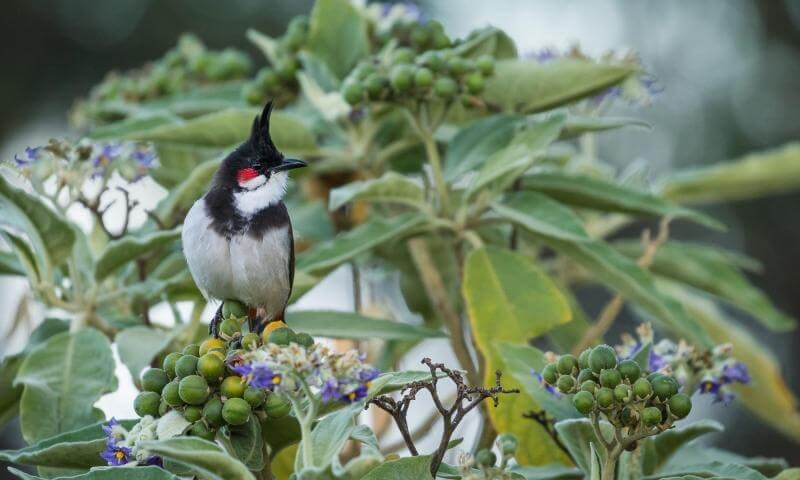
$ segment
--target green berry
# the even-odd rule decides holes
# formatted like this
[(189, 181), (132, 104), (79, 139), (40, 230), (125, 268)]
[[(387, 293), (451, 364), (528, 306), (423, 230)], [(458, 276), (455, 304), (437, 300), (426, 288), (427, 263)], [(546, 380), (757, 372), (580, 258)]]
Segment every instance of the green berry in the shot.
[(583, 414), (587, 414), (591, 412), (594, 408), (594, 396), (590, 392), (586, 391), (580, 391), (574, 395), (573, 399), (573, 403), (575, 407), (579, 412)]
[(558, 375), (557, 366), (554, 364), (546, 364), (542, 371), (542, 376), (545, 382), (551, 385), (555, 385), (558, 379)]
[(676, 394), (678, 390), (677, 382), (673, 378), (666, 376), (656, 377), (652, 382), (651, 381), (654, 394), (661, 400), (664, 401)]
[(573, 377), (567, 375), (563, 375), (558, 378), (557, 385), (558, 389), (563, 393), (569, 393), (573, 389), (575, 385), (575, 381)]
[[(265, 68), (260, 71), (255, 80), (259, 87), (267, 92), (272, 91), (280, 86), (281, 81), (279, 75), (273, 69)], [(238, 302), (229, 300), (228, 302), (234, 302), (238, 305), (229, 307), (229, 313), (233, 310), (238, 314), (234, 316), (241, 317), (246, 316), (246, 312), (242, 313), (244, 306)], [(225, 316), (223, 313), (223, 318), (228, 318), (230, 315)], [(225, 305), (223, 305), (223, 312), (225, 309)]]
[(604, 387), (596, 391), (596, 395), (595, 393), (597, 404), (602, 408), (608, 408), (612, 406), (614, 402), (614, 392), (610, 388)]
[(394, 64), (408, 64), (413, 62), (415, 55), (414, 51), (408, 48), (402, 47), (404, 48), (399, 48), (394, 51), (392, 59)]
[(245, 381), (243, 381), (241, 377), (233, 375), (225, 378), (220, 385), (220, 391), (221, 395), (227, 398), (241, 398), (243, 395), (247, 386)]
[(250, 350), (254, 350), (260, 346), (260, 336), (255, 333), (251, 332), (244, 335), (241, 341), (241, 344), (244, 349)]
[(291, 402), (281, 394), (272, 393), (267, 396), (264, 408), (266, 414), (271, 418), (282, 418), (289, 414), (291, 410)]
[(689, 396), (685, 394), (680, 393), (674, 395), (669, 399), (668, 404), (669, 410), (671, 414), (680, 419), (685, 417), (691, 412), (692, 404)]
[(434, 93), (439, 97), (446, 100), (451, 99), (458, 93), (458, 85), (455, 80), (449, 77), (441, 77), (436, 79), (434, 83)]
[(356, 105), (362, 102), (364, 98), (364, 86), (361, 82), (355, 81), (350, 81), (344, 85), (343, 95), (346, 102), (351, 105)]
[(305, 333), (297, 333), (294, 342), (307, 348), (308, 348), (314, 345), (314, 341), (313, 337), (309, 334)]
[(641, 399), (648, 397), (652, 392), (652, 388), (651, 384), (647, 379), (643, 378), (639, 378), (633, 385), (633, 391), (636, 396)]
[(258, 85), (250, 83), (243, 86), (242, 91), (242, 97), (245, 101), (247, 103), (251, 105), (257, 105), (263, 102), (265, 95), (261, 88)]
[(443, 32), (437, 32), (433, 34), (431, 44), (433, 49), (439, 50), (450, 47), (452, 43), (451, 39)]
[(660, 378), (666, 376), (663, 374), (658, 372), (654, 372), (652, 373), (651, 373), (646, 377), (649, 382), (650, 380), (651, 384), (656, 378)]
[(161, 398), (159, 405), (158, 412), (158, 416), (163, 416), (170, 410), (170, 406), (162, 399)]
[(370, 63), (361, 63), (355, 68), (351, 74), (355, 78), (361, 81), (365, 80), (371, 75), (375, 73), (375, 66)]
[(197, 357), (199, 356), (199, 345), (197, 344), (188, 344), (190, 345), (186, 345), (182, 351), (183, 355), (189, 355)]
[(599, 345), (593, 349), (589, 356), (589, 366), (596, 374), (600, 374), (602, 370), (615, 368), (617, 364), (616, 354), (613, 348), (607, 345)]
[(656, 407), (646, 407), (642, 412), (642, 419), (647, 426), (654, 426), (660, 424), (662, 420), (662, 412)]
[(225, 300), (223, 304), (222, 315), (225, 320), (231, 317), (242, 318), (247, 317), (248, 313), (245, 305), (235, 300), (229, 300)]
[(226, 342), (220, 339), (216, 338), (209, 338), (201, 343), (199, 349), (199, 355), (197, 356), (202, 356), (214, 349), (226, 349)]
[(142, 373), (141, 378), (141, 383), (143, 390), (153, 392), (160, 394), (166, 384), (169, 383), (169, 379), (165, 371), (159, 368), (149, 368)]
[(619, 371), (623, 378), (627, 380), (632, 383), (639, 379), (641, 375), (641, 370), (639, 365), (636, 361), (630, 360), (624, 360), (617, 365), (617, 370)]
[(186, 420), (191, 423), (198, 421), (202, 418), (202, 409), (198, 406), (187, 406), (184, 410), (183, 415)]
[(292, 341), (294, 337), (294, 332), (290, 328), (286, 327), (281, 327), (274, 330), (269, 334), (268, 338), (268, 342), (283, 346), (288, 345)]
[(472, 94), (478, 94), (482, 92), (485, 86), (485, 82), (481, 73), (477, 72), (470, 73), (465, 79), (464, 83), (468, 92)]
[(247, 422), (251, 413), (251, 408), (249, 403), (240, 398), (230, 398), (224, 402), (222, 410), (222, 416), (226, 423), (233, 425), (241, 425)]
[(629, 386), (625, 384), (619, 384), (614, 388), (614, 392), (615, 398), (618, 402), (623, 403), (628, 401), (631, 397), (631, 390)]
[(579, 372), (577, 379), (578, 383), (581, 384), (586, 381), (589, 380), (594, 380), (595, 378), (594, 373), (590, 370), (592, 369), (585, 368)]
[(282, 81), (288, 83), (293, 81), (300, 67), (299, 61), (295, 58), (292, 57), (285, 59), (278, 65), (277, 72)]
[(371, 74), (365, 81), (365, 88), (370, 99), (375, 100), (380, 99), (385, 91), (389, 84), (389, 80), (384, 75), (378, 74)]
[(230, 317), (222, 321), (219, 326), (219, 333), (222, 338), (229, 339), (241, 334), (241, 325), (238, 319), (234, 317)]
[(510, 456), (515, 454), (518, 448), (518, 440), (514, 434), (508, 433), (504, 433), (497, 436), (496, 442), (502, 454), (505, 455)]
[(497, 460), (496, 454), (490, 450), (486, 449), (482, 449), (477, 452), (475, 456), (475, 461), (478, 466), (485, 468), (494, 466), (496, 464)]
[(185, 354), (177, 362), (175, 368), (177, 378), (182, 378), (191, 375), (195, 374), (197, 369), (198, 357), (193, 355)]
[(425, 67), (420, 67), (416, 72), (414, 76), (414, 84), (416, 88), (423, 89), (427, 89), (433, 85), (434, 77), (433, 72), (429, 69)]
[(484, 76), (488, 76), (493, 74), (495, 65), (494, 59), (489, 55), (481, 55), (476, 61), (476, 67)]
[(595, 393), (598, 387), (595, 381), (591, 380), (587, 380), (583, 382), (582, 382), (580, 386), (580, 390), (582, 391), (586, 391), (593, 394)]
[(611, 388), (615, 387), (621, 383), (621, 376), (619, 372), (615, 369), (602, 370), (599, 377), (601, 385), (605, 387)]
[(455, 76), (460, 76), (465, 74), (471, 70), (472, 64), (468, 60), (461, 57), (456, 56), (451, 58), (447, 62), (447, 67), (450, 73)]
[(588, 369), (589, 367), (589, 356), (592, 350), (593, 349), (590, 348), (586, 349), (582, 352), (581, 353), (578, 358), (579, 368), (582, 369)]
[(162, 398), (169, 406), (176, 407), (182, 406), (184, 402), (183, 402), (179, 395), (179, 383), (176, 381), (172, 381), (163, 388), (162, 393)]
[(266, 394), (263, 390), (250, 387), (248, 387), (245, 391), (243, 395), (243, 399), (249, 403), (253, 408), (257, 408), (264, 404), (266, 398)]
[(188, 435), (197, 437), (202, 438), (209, 441), (213, 441), (215, 437), (215, 431), (209, 428), (202, 422), (196, 422), (189, 428)]
[(390, 83), (395, 90), (399, 92), (404, 92), (409, 90), (412, 85), (415, 72), (414, 67), (407, 65), (398, 65), (393, 67), (390, 73)]
[(557, 369), (560, 374), (565, 375), (571, 375), (574, 369), (577, 369), (578, 365), (578, 361), (574, 356), (569, 354), (565, 354), (560, 357), (557, 362)]
[(182, 357), (182, 354), (178, 352), (173, 352), (164, 357), (162, 364), (162, 369), (165, 371), (169, 378), (175, 378), (176, 374), (175, 369), (177, 361)]
[(203, 417), (211, 426), (221, 426), (225, 420), (222, 417), (222, 410), (223, 404), (219, 397), (215, 396), (207, 401), (203, 408)]
[(419, 27), (412, 30), (410, 37), (411, 44), (419, 49), (421, 49), (425, 47), (431, 39), (431, 32), (424, 27), (420, 25)]
[(437, 52), (432, 51), (428, 51), (421, 55), (417, 60), (419, 64), (428, 68), (433, 72), (440, 72), (447, 66), (442, 56)]
[(181, 400), (190, 405), (199, 405), (204, 403), (208, 397), (210, 391), (207, 383), (205, 379), (198, 375), (189, 375), (180, 381), (178, 390)]
[(200, 358), (197, 363), (197, 370), (199, 374), (209, 382), (217, 382), (223, 377), (226, 371), (225, 363), (216, 355), (212, 353), (208, 353)]
[(141, 417), (148, 415), (154, 416), (154, 417), (158, 416), (159, 406), (161, 399), (158, 393), (150, 391), (146, 391), (138, 394), (134, 401), (134, 409), (137, 415)]

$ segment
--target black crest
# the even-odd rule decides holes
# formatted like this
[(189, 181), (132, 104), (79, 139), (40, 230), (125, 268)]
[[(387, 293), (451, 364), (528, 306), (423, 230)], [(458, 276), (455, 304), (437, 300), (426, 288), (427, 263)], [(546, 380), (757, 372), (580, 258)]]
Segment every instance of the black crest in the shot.
[(273, 102), (271, 99), (265, 106), (261, 114), (256, 116), (252, 124), (250, 136), (246, 143), (252, 155), (266, 166), (277, 164), (282, 160), (283, 156), (278, 150), (271, 139), (270, 130), (270, 119), (273, 108)]

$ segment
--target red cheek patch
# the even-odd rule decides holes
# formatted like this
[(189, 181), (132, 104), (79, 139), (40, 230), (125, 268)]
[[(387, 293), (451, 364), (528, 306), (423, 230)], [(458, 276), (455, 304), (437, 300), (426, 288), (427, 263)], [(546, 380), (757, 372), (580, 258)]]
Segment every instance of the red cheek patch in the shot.
[(237, 180), (240, 184), (248, 181), (258, 176), (259, 174), (256, 169), (250, 168), (240, 169), (237, 173)]

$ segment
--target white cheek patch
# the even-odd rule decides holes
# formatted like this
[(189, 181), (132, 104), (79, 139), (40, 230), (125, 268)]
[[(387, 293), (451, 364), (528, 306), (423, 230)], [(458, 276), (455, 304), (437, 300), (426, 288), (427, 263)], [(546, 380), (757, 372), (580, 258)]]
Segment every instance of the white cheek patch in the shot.
[(265, 175), (259, 175), (243, 182), (238, 182), (240, 187), (246, 190), (253, 190), (265, 184), (267, 180)]
[(248, 217), (271, 205), (279, 202), (285, 193), (289, 175), (285, 172), (277, 172), (271, 176), (268, 181), (263, 175), (243, 183), (249, 184), (260, 179), (260, 184), (254, 187), (238, 192), (234, 192), (234, 203), (237, 210), (244, 216)]

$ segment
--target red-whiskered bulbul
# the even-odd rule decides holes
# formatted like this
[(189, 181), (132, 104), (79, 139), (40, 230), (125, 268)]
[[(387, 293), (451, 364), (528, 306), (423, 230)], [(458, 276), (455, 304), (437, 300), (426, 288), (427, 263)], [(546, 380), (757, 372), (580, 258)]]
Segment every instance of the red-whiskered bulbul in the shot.
[[(183, 249), (191, 275), (206, 299), (235, 299), (256, 310), (258, 315), (258, 325), (250, 325), (259, 332), (268, 321), (282, 320), (291, 293), (294, 274), (294, 254), (293, 233), (288, 211), (282, 200), (288, 180), (287, 170), (303, 167), (307, 164), (300, 160), (287, 158), (275, 147), (270, 135), (269, 128), (272, 105), (271, 100), (254, 120), (249, 138), (223, 160), (207, 193), (195, 202), (185, 218), (182, 234)], [(218, 325), (222, 318), (221, 304), (210, 326), (210, 332), (216, 336)]]

